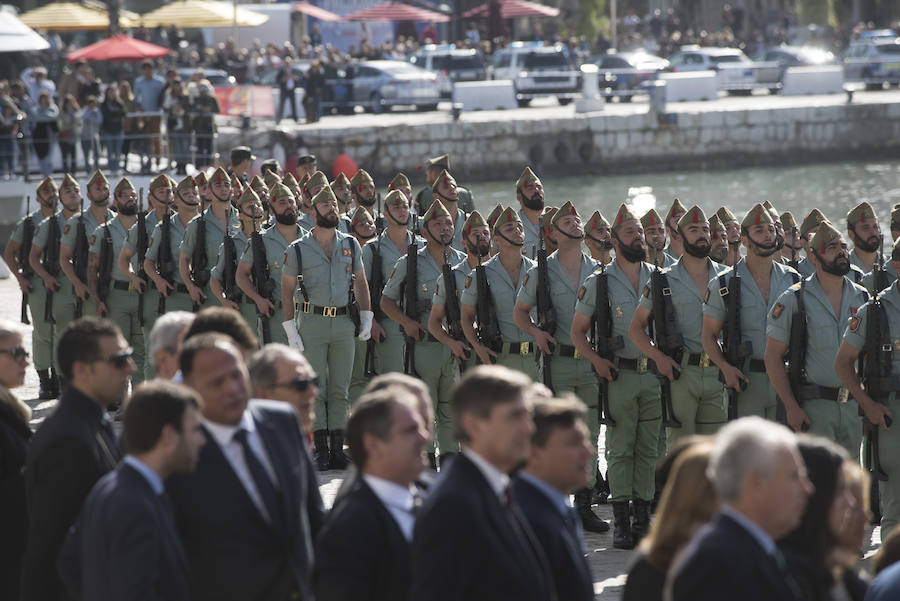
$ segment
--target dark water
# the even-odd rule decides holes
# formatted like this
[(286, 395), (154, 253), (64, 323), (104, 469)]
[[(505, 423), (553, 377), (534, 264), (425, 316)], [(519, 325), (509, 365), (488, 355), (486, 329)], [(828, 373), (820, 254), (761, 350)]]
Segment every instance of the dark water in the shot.
[[(548, 203), (557, 206), (571, 199), (585, 219), (597, 208), (609, 219), (613, 218), (621, 202), (631, 203), (639, 216), (653, 206), (663, 215), (676, 196), (687, 206), (697, 203), (710, 215), (724, 203), (741, 219), (754, 203), (769, 199), (780, 212), (790, 210), (798, 221), (816, 206), (838, 225), (844, 225), (847, 211), (865, 200), (873, 206), (884, 228), (888, 224), (891, 205), (900, 203), (900, 159), (883, 162), (848, 162), (785, 167), (759, 167), (716, 171), (672, 172), (602, 177), (587, 176), (575, 177), (542, 178)], [(489, 211), (496, 203), (515, 204), (515, 182), (517, 174), (509, 174), (504, 181), (472, 183), (471, 188), (479, 209)]]

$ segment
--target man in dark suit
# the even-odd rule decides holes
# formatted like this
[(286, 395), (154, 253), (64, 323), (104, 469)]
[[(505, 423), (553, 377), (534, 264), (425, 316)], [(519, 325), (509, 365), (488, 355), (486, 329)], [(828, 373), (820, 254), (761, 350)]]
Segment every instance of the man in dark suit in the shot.
[(753, 416), (730, 423), (717, 434), (708, 474), (724, 507), (713, 521), (700, 530), (677, 563), (671, 568), (666, 586), (674, 601), (717, 601), (727, 597), (731, 601), (794, 601), (802, 598), (801, 591), (785, 567), (784, 559), (774, 542), (795, 528), (801, 520), (807, 500), (814, 488), (807, 478), (804, 462), (798, 451), (795, 435), (782, 426)]
[(534, 429), (527, 394), (532, 381), (519, 372), (498, 366), (481, 366), (468, 370), (450, 396), (455, 434), (462, 445), (462, 451), (442, 472), (417, 517), (412, 548), (413, 579), (410, 598), (414, 601), (495, 601), (505, 599), (521, 601), (542, 601), (556, 598), (551, 573), (539, 543), (514, 498), (508, 474), (528, 459), (530, 439)]
[(276, 78), (279, 86), (279, 96), (278, 107), (276, 117), (276, 124), (282, 119), (284, 106), (285, 102), (288, 102), (291, 110), (291, 116), (295, 121), (299, 121), (296, 107), (295, 92), (295, 88), (299, 87), (299, 77), (293, 70), (291, 57), (286, 57), (282, 66), (279, 70)]
[(171, 506), (162, 483), (172, 474), (193, 470), (205, 438), (201, 431), (198, 394), (186, 387), (164, 381), (144, 383), (137, 389), (126, 406), (124, 417), (124, 446), (129, 453), (117, 468), (100, 479), (86, 499), (79, 521), (70, 530), (59, 559), (59, 571), (70, 594), (76, 599), (135, 599), (138, 593), (145, 599), (177, 601), (190, 599), (189, 571), (185, 554), (175, 526)]
[(192, 596), (195, 601), (283, 601), (313, 598), (311, 580), (313, 560), (313, 542), (325, 517), (315, 472), (295, 411), (286, 403), (274, 401), (249, 401), (249, 377), (240, 352), (226, 336), (207, 333), (188, 338), (181, 351), (180, 364), (185, 383), (196, 390), (203, 399), (202, 418), (206, 440), (195, 473), (170, 477), (167, 487), (172, 500), (177, 524), (186, 550), (192, 574)]
[(564, 399), (534, 399), (535, 430), (531, 443), (531, 450), (527, 465), (514, 481), (516, 497), (547, 557), (552, 571), (558, 600), (571, 601), (592, 601), (594, 597), (592, 575), (585, 557), (578, 513), (569, 501), (569, 494), (587, 487), (594, 449), (590, 442), (589, 431), (584, 421), (586, 409), (583, 403), (573, 397)]
[(59, 370), (67, 383), (56, 409), (43, 423), (32, 439), (27, 452), (25, 474), (29, 516), (29, 535), (23, 562), (22, 601), (57, 601), (63, 594), (62, 584), (53, 567), (67, 531), (79, 514), (84, 500), (97, 480), (116, 466), (120, 454), (106, 411), (107, 407), (121, 403), (126, 396), (130, 375), (136, 371), (131, 349), (117, 326), (109, 320), (85, 317), (69, 324), (60, 336), (57, 349)]
[(362, 396), (356, 404), (347, 422), (347, 434), (350, 451), (358, 471), (349, 490), (339, 505), (334, 508), (317, 541), (314, 586), (317, 601), (395, 601), (408, 599), (410, 580), (409, 542), (412, 537), (417, 491), (413, 483), (425, 465), (424, 450), (428, 434), (416, 407), (416, 399), (405, 389), (395, 386)]

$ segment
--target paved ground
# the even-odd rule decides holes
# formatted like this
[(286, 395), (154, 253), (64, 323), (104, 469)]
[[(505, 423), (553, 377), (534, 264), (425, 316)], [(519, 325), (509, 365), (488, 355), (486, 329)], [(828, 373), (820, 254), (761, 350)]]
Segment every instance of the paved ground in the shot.
[[(625, 568), (633, 552), (612, 549), (612, 537), (610, 533), (601, 535), (587, 533), (585, 543), (595, 579), (595, 586), (596, 599), (604, 601), (619, 601), (626, 579)], [(25, 399), (34, 410), (33, 427), (37, 427), (43, 419), (53, 408), (55, 401), (37, 401), (38, 381), (37, 376), (33, 369), (28, 370), (25, 387), (16, 391), (19, 397)], [(0, 280), (0, 318), (18, 322), (20, 317), (21, 295), (15, 280), (10, 278)], [(342, 480), (341, 472), (330, 471), (319, 474), (320, 490), (327, 506), (330, 506)], [(880, 534), (877, 528), (869, 532), (866, 556), (870, 556), (880, 543)], [(612, 518), (610, 505), (595, 506), (595, 512), (609, 522)], [(31, 349), (31, 330), (29, 326), (23, 326), (25, 330), (25, 347)]]

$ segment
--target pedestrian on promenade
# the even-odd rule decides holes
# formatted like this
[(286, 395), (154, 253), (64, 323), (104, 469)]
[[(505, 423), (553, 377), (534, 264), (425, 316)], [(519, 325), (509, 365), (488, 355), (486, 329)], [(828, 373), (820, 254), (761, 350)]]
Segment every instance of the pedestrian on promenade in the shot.
[(99, 170), (100, 140), (101, 127), (103, 116), (99, 108), (96, 96), (91, 95), (86, 98), (85, 105), (81, 113), (81, 118), (82, 126), (80, 138), (81, 146), (85, 169), (86, 174)]
[(106, 89), (100, 108), (102, 119), (100, 130), (101, 139), (107, 155), (107, 168), (113, 176), (118, 175), (121, 167), (120, 163), (123, 151), (124, 131), (124, 121), (126, 113), (126, 108), (119, 96), (118, 86), (111, 83)]
[(53, 171), (52, 163), (54, 135), (58, 130), (57, 119), (59, 115), (59, 109), (53, 102), (49, 92), (42, 92), (38, 98), (38, 103), (33, 116), (34, 127), (33, 132), (33, 144), (35, 153), (39, 161), (40, 170), (42, 175), (47, 176), (51, 175)]
[(82, 124), (80, 108), (73, 95), (68, 95), (63, 99), (58, 121), (58, 136), (62, 160), (62, 168), (65, 173), (75, 174), (77, 169), (76, 156), (76, 142), (80, 137)]

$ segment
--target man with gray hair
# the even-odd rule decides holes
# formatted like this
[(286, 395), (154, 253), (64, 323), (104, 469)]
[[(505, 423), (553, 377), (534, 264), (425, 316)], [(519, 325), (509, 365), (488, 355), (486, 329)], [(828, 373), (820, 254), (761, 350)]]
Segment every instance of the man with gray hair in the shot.
[(248, 363), (248, 367), (254, 398), (282, 401), (289, 403), (297, 414), (305, 434), (309, 435), (313, 431), (315, 412), (315, 399), (318, 392), (318, 377), (312, 367), (303, 355), (295, 349), (281, 343), (270, 343), (252, 355)]
[(798, 451), (796, 437), (784, 427), (757, 417), (748, 417), (729, 423), (717, 436), (707, 472), (722, 505), (721, 510), (711, 523), (700, 530), (670, 573), (667, 588), (673, 601), (713, 601), (728, 596), (729, 601), (757, 601), (761, 599), (787, 601), (800, 600), (803, 594), (786, 569), (783, 557), (774, 543), (798, 525), (813, 487), (807, 477), (805, 465)]
[(194, 314), (186, 311), (172, 311), (165, 314), (156, 320), (150, 333), (148, 359), (152, 371), (158, 379), (172, 380), (179, 368), (178, 359), (178, 351), (185, 332), (194, 320)]

